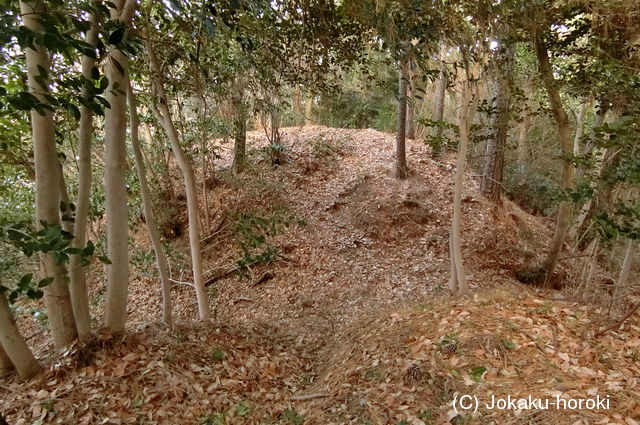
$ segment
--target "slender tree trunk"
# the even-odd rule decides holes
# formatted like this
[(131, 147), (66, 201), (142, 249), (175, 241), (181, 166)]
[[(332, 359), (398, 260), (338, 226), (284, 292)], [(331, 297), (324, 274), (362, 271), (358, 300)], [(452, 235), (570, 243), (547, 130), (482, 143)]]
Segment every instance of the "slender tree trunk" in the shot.
[[(592, 154), (595, 147), (595, 142), (597, 138), (595, 136), (596, 131), (601, 127), (605, 121), (606, 116), (608, 111), (603, 104), (599, 104), (596, 108), (595, 118), (592, 127), (592, 133), (588, 140), (586, 145), (583, 150), (584, 154)], [(581, 171), (581, 176), (583, 173)]]
[(308, 93), (305, 103), (305, 122), (304, 120), (305, 125), (312, 125), (315, 123), (313, 117), (313, 95), (312, 93)]
[[(36, 220), (38, 224), (45, 223), (50, 226), (60, 226), (60, 211), (58, 158), (56, 148), (53, 115), (50, 110), (44, 109), (41, 114), (34, 110), (31, 111), (32, 136), (33, 141), (36, 184)], [(64, 267), (56, 264), (51, 253), (43, 253), (40, 257), (40, 269), (43, 277), (53, 277), (54, 281), (45, 288), (45, 304), (47, 308), (54, 345), (58, 348), (62, 348), (73, 341), (77, 335), (68, 288), (65, 281), (66, 271)], [(35, 50), (29, 48), (25, 49), (29, 89), (44, 105), (49, 103), (45, 97), (49, 93), (48, 80), (42, 87), (38, 81), (42, 70), (49, 70), (48, 53), (42, 46), (35, 45)], [(43, 33), (43, 28), (41, 23), (42, 3), (33, 1), (20, 1), (20, 7), (25, 27), (36, 33)], [(9, 348), (5, 348), (13, 360)]]
[(494, 87), (495, 113), (492, 118), (493, 121), (492, 126), (493, 127), (492, 136), (488, 141), (483, 174), (480, 187), (481, 191), (493, 202), (498, 202), (503, 186), (502, 187), (505, 154), (509, 125), (509, 115), (511, 91), (510, 89), (512, 70), (512, 62), (511, 53), (504, 47), (505, 51), (498, 53), (496, 68), (496, 79)]
[(406, 137), (410, 139), (416, 139), (415, 126), (415, 104), (416, 100), (415, 91), (415, 83), (414, 74), (413, 70), (409, 69), (408, 71), (407, 94), (407, 106), (406, 129)]
[(407, 111), (407, 86), (408, 84), (406, 72), (407, 65), (406, 62), (401, 62), (399, 69), (399, 80), (398, 103), (397, 119), (396, 146), (395, 174), (398, 179), (406, 179), (408, 176), (408, 169), (406, 159), (406, 133)]
[(4, 377), (10, 373), (15, 369), (11, 360), (8, 355), (2, 347), (1, 342), (0, 345), (0, 378)]
[(301, 90), (300, 86), (296, 84), (294, 88), (293, 104), (293, 108), (294, 116), (296, 123), (301, 125), (304, 123), (302, 107), (302, 99)]
[(581, 150), (580, 145), (584, 132), (584, 119), (588, 102), (585, 98), (580, 104), (578, 113), (576, 117), (576, 130), (574, 138), (573, 147), (573, 154), (577, 156), (581, 154)]
[[(175, 198), (173, 185), (169, 175), (164, 179), (160, 179), (152, 167), (148, 169), (152, 171), (152, 174), (159, 185), (163, 187), (166, 192), (168, 198), (171, 199)], [(167, 155), (165, 155), (163, 146), (159, 146), (156, 150), (157, 154), (154, 160), (157, 162), (161, 162), (167, 173), (169, 172), (169, 167), (171, 155), (171, 151), (167, 151)], [(151, 127), (146, 123), (143, 123), (142, 128), (147, 145), (154, 146), (153, 136), (151, 131)], [(147, 163), (153, 164), (153, 162), (147, 158)]]
[[(573, 239), (580, 238), (584, 235), (593, 211), (594, 202), (593, 198), (589, 198), (581, 208), (577, 218), (570, 232), (570, 237)], [(603, 125), (607, 111), (600, 106), (598, 106), (593, 125), (592, 126), (592, 134), (588, 139), (587, 143), (582, 152), (583, 155), (593, 155), (593, 151), (595, 147), (595, 133)], [(595, 175), (599, 176), (602, 172), (602, 167), (604, 164), (604, 157), (601, 161), (596, 161), (596, 170)], [(590, 180), (589, 185), (595, 191), (596, 197), (598, 193), (596, 190), (598, 183)], [(580, 178), (584, 177), (586, 171), (583, 167), (578, 170), (578, 175)], [(579, 239), (578, 247), (582, 245)]]
[[(433, 119), (438, 124), (435, 129), (433, 136), (440, 140), (442, 139), (443, 133), (443, 127), (440, 125), (444, 119), (444, 115), (446, 95), (446, 90), (448, 83), (446, 66), (444, 63), (444, 58), (441, 56), (440, 74), (440, 78), (437, 85), (435, 97), (434, 115)], [(443, 154), (442, 148), (438, 149), (433, 148), (432, 157), (438, 157)]]
[(247, 159), (246, 158), (246, 134), (247, 120), (245, 106), (242, 99), (242, 95), (239, 94), (234, 98), (233, 103), (235, 112), (234, 125), (234, 151), (232, 167), (234, 173), (237, 174), (243, 171), (246, 166)]
[[(105, 164), (104, 178), (106, 205), (105, 209), (107, 220), (107, 254), (111, 262), (107, 267), (107, 286), (104, 317), (105, 326), (115, 334), (124, 334), (127, 314), (128, 280), (128, 215), (126, 181), (127, 156), (126, 141), (126, 90), (128, 60), (124, 53), (115, 46), (110, 46), (108, 58), (106, 62), (106, 75), (109, 81), (105, 97), (111, 107), (105, 109)], [(130, 6), (131, 0), (116, 0), (111, 3), (111, 19), (128, 26), (133, 11)]]
[(130, 82), (128, 82), (127, 91), (128, 101), (129, 105), (131, 142), (134, 155), (135, 165), (139, 180), (146, 226), (148, 230), (154, 252), (156, 257), (156, 261), (161, 283), (161, 287), (163, 311), (163, 319), (164, 323), (170, 326), (172, 322), (171, 284), (169, 279), (168, 264), (158, 232), (153, 211), (151, 195), (148, 185), (145, 166), (138, 134), (139, 123), (136, 100)]
[(619, 297), (620, 292), (627, 283), (629, 279), (634, 258), (635, 246), (635, 241), (632, 239), (628, 239), (623, 262), (621, 267), (619, 276), (613, 296), (615, 299)]
[(607, 181), (606, 177), (609, 172), (617, 167), (621, 159), (621, 155), (618, 155), (616, 149), (611, 147), (604, 152), (603, 158), (596, 167), (597, 181), (592, 183), (594, 190), (592, 198), (588, 200), (581, 210), (576, 223), (576, 235), (580, 237), (579, 248), (583, 248), (588, 243), (595, 232), (588, 236), (587, 233), (594, 215), (601, 210), (609, 210), (614, 205), (613, 196), (616, 183)]
[(199, 315), (202, 320), (210, 319), (209, 304), (203, 276), (202, 257), (200, 243), (199, 209), (195, 176), (192, 165), (180, 144), (179, 137), (169, 110), (168, 101), (164, 87), (163, 76), (152, 44), (147, 34), (147, 49), (152, 77), (159, 104), (159, 120), (164, 129), (171, 144), (174, 155), (183, 175), (187, 199), (189, 230), (189, 237), (194, 283), (198, 304)]
[[(88, 217), (92, 179), (91, 146), (93, 131), (93, 111), (86, 106), (82, 105), (80, 111), (81, 115), (79, 123), (78, 144), (78, 196), (76, 202), (76, 212), (74, 224), (72, 247), (82, 249), (86, 245)], [(81, 263), (81, 255), (71, 255), (69, 270), (70, 279), (69, 286), (75, 320), (78, 332), (78, 337), (81, 342), (85, 342), (89, 339), (91, 332), (89, 302), (84, 270)], [(92, 57), (84, 55), (82, 59), (82, 73), (84, 80), (82, 95), (88, 99), (92, 96), (94, 80), (92, 71), (96, 61)], [(99, 25), (96, 15), (91, 15), (91, 27), (86, 35), (85, 40), (89, 45), (96, 48)]]
[[(559, 143), (563, 156), (567, 157), (571, 156), (573, 149), (568, 118), (561, 101), (557, 82), (553, 75), (546, 45), (542, 34), (536, 30), (534, 37), (534, 46), (538, 60), (539, 70), (547, 92), (558, 131)], [(572, 206), (569, 201), (565, 200), (560, 203), (556, 220), (556, 225), (547, 256), (543, 263), (542, 267), (546, 275), (545, 281), (547, 284), (558, 262), (567, 232), (571, 224)], [(574, 189), (575, 171), (572, 160), (564, 157), (563, 164), (561, 187), (568, 190)]]
[(464, 292), (467, 288), (465, 272), (462, 258), (461, 239), (462, 194), (463, 190), (464, 172), (466, 167), (468, 144), (469, 107), (470, 95), (469, 81), (462, 82), (462, 89), (461, 100), (458, 112), (459, 134), (460, 139), (459, 144), (455, 178), (453, 210), (450, 237), (450, 248), (451, 270), (449, 285), (450, 290)]
[(24, 379), (28, 379), (38, 374), (42, 369), (27, 345), (24, 339), (20, 334), (16, 326), (8, 303), (4, 293), (0, 293), (0, 350), (4, 350), (4, 352), (11, 361), (20, 376)]

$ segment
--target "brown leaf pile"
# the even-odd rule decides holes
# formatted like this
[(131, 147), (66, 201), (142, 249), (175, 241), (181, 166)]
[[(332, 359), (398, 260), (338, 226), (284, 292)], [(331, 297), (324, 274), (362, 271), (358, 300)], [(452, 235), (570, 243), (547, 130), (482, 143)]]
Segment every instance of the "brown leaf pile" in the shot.
[(308, 373), (311, 361), (307, 353), (291, 339), (264, 329), (234, 329), (203, 324), (181, 325), (170, 331), (152, 327), (132, 334), (120, 343), (109, 343), (93, 352), (91, 364), (83, 367), (76, 363), (77, 352), (73, 352), (62, 362), (53, 363), (45, 375), (24, 385), (16, 382), (2, 388), (2, 410), (11, 424), (171, 424), (222, 423), (229, 424), (262, 423), (277, 421), (292, 404), (288, 398), (308, 384)]
[[(424, 306), (396, 311), (355, 327), (349, 343), (338, 347), (312, 390), (327, 392), (328, 397), (309, 406), (309, 424), (385, 424), (408, 423), (413, 425), (432, 424), (636, 424), (640, 423), (640, 325), (637, 320), (600, 338), (593, 338), (600, 312), (575, 303), (546, 299), (525, 293), (514, 294), (513, 288), (480, 292), (472, 297), (448, 300), (443, 296)], [(564, 409), (500, 410), (487, 408), (492, 396), (498, 397), (554, 399), (609, 397), (610, 410)], [(478, 396), (481, 402), (477, 413), (471, 414), (453, 409), (454, 397), (467, 394)], [(453, 349), (447, 346), (455, 339)]]

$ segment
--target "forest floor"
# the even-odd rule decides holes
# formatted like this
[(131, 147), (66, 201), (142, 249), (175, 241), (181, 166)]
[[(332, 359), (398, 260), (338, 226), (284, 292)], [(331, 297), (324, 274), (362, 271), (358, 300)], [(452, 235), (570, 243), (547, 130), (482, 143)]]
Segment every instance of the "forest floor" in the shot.
[[(550, 234), (550, 221), (529, 215), (507, 199), (499, 209), (484, 201), (471, 174), (466, 177), (463, 207), (463, 254), (472, 294), (453, 297), (445, 291), (449, 270), (448, 239), (456, 155), (431, 160), (430, 149), (418, 141), (407, 141), (410, 178), (400, 182), (393, 175), (394, 136), (376, 131), (306, 127), (283, 129), (281, 166), (272, 166), (264, 135), (256, 131), (249, 134), (250, 166), (236, 177), (229, 172), (231, 145), (222, 145), (214, 178), (207, 179), (208, 197), (202, 212), (209, 212), (203, 247), (215, 318), (211, 323), (198, 322), (194, 291), (187, 283), (173, 286), (177, 325), (170, 331), (156, 324), (160, 310), (157, 284), (150, 261), (133, 261), (130, 300), (131, 331), (119, 345), (102, 334), (90, 348), (72, 349), (62, 357), (55, 355), (43, 334), (31, 338), (48, 373), (24, 384), (14, 380), (0, 386), (1, 407), (11, 424), (57, 423), (72, 424), (363, 424), (640, 424), (640, 323), (634, 318), (600, 338), (593, 335), (604, 325), (602, 307), (582, 304), (566, 293), (533, 290), (515, 281), (514, 270), (541, 257)], [(490, 409), (491, 397), (531, 397), (549, 400), (548, 408)], [(183, 236), (175, 242), (173, 279), (188, 283), (187, 243)], [(558, 402), (599, 397), (610, 404), (600, 409), (563, 409)], [(462, 395), (477, 396), (480, 404), (476, 413), (455, 411), (453, 400)], [(92, 283), (92, 298), (99, 318), (104, 283), (98, 280)], [(261, 256), (272, 261), (253, 264), (241, 275), (232, 271), (240, 261)], [(133, 238), (140, 252), (150, 250), (142, 230)], [(180, 193), (175, 201), (183, 227), (187, 217)], [(575, 273), (575, 267), (567, 261), (562, 272), (569, 280)], [(23, 311), (18, 319), (33, 328), (33, 319)], [(170, 177), (179, 188), (179, 174)]]

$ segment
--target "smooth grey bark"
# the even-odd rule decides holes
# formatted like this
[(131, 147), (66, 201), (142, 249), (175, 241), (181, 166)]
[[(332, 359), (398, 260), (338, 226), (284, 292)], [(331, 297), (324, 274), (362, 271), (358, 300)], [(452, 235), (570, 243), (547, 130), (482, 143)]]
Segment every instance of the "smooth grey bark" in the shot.
[(155, 52), (147, 31), (146, 36), (146, 44), (150, 67), (152, 81), (159, 103), (156, 114), (168, 137), (175, 157), (183, 175), (187, 201), (190, 252), (191, 256), (193, 275), (200, 319), (205, 320), (210, 318), (209, 303), (204, 281), (200, 240), (199, 208), (195, 175), (193, 168), (180, 143), (179, 137), (169, 109), (168, 100), (164, 87), (164, 80)]
[(513, 62), (509, 48), (505, 46), (497, 53), (493, 96), (495, 112), (492, 118), (492, 137), (488, 140), (480, 188), (486, 197), (495, 203), (499, 200), (503, 187), (503, 174), (509, 126), (509, 112), (511, 100), (511, 91)]
[[(81, 249), (86, 245), (88, 217), (92, 179), (91, 147), (93, 132), (93, 111), (85, 105), (81, 105), (78, 135), (78, 191), (73, 232), (72, 248)], [(70, 282), (69, 287), (75, 320), (78, 332), (78, 337), (81, 342), (87, 342), (91, 334), (90, 311), (86, 279), (80, 255), (72, 255), (70, 260), (69, 271)], [(92, 70), (96, 64), (96, 60), (84, 54), (81, 61), (82, 75), (84, 79), (82, 94), (85, 98), (89, 98), (93, 91), (92, 86), (94, 82)], [(90, 17), (91, 26), (85, 37), (85, 42), (89, 45), (95, 47), (97, 43), (97, 36), (99, 29), (99, 24), (96, 14)]]
[(407, 88), (408, 82), (406, 70), (407, 66), (406, 62), (402, 62), (399, 67), (399, 81), (398, 98), (397, 121), (396, 141), (395, 176), (400, 179), (406, 179), (408, 176), (408, 170), (406, 158), (406, 133), (407, 111)]
[[(557, 82), (553, 74), (545, 41), (541, 32), (537, 28), (533, 35), (533, 42), (539, 67), (539, 71), (549, 98), (551, 108), (557, 127), (560, 148), (563, 156), (570, 157), (573, 149), (567, 113), (562, 104)], [(548, 253), (543, 263), (542, 268), (545, 273), (545, 284), (547, 284), (558, 262), (567, 233), (571, 224), (572, 208), (570, 201), (564, 200), (559, 205), (554, 233), (550, 242)], [(570, 190), (574, 188), (575, 180), (575, 169), (573, 163), (570, 159), (563, 159), (561, 185), (562, 189)]]
[(0, 293), (0, 345), (22, 379), (28, 379), (36, 375), (41, 371), (41, 367), (16, 327), (10, 308), (4, 293)]
[(451, 228), (450, 235), (450, 256), (451, 270), (449, 282), (449, 289), (455, 292), (461, 292), (467, 289), (466, 277), (463, 263), (461, 245), (461, 231), (462, 197), (464, 176), (467, 160), (468, 141), (470, 100), (470, 93), (469, 81), (462, 82), (462, 90), (460, 104), (458, 111), (459, 141), (454, 190), (454, 197)]
[(5, 376), (12, 372), (15, 369), (13, 363), (6, 352), (5, 351), (2, 347), (1, 343), (0, 345), (0, 378)]
[[(107, 286), (104, 317), (105, 326), (116, 335), (124, 333), (126, 325), (129, 271), (128, 266), (128, 213), (126, 183), (127, 158), (126, 139), (126, 91), (126, 74), (128, 67), (128, 60), (124, 53), (115, 46), (111, 46), (106, 63), (106, 73), (109, 83), (105, 97), (111, 107), (105, 109), (105, 164), (104, 169), (105, 199), (105, 209), (107, 220), (107, 254), (111, 262), (107, 267)], [(129, 25), (135, 1), (129, 0), (113, 0), (110, 7), (111, 19), (125, 26)]]
[(140, 143), (138, 130), (139, 126), (139, 120), (137, 110), (137, 101), (129, 80), (127, 83), (127, 95), (129, 106), (131, 142), (137, 174), (138, 175), (145, 219), (146, 226), (150, 237), (155, 256), (161, 284), (163, 322), (170, 326), (172, 323), (172, 313), (171, 284), (169, 278), (168, 263), (157, 228), (153, 211), (151, 194), (148, 185), (145, 166)]
[[(60, 181), (53, 115), (50, 110), (44, 109), (41, 114), (35, 110), (31, 111), (32, 138), (33, 142), (36, 185), (36, 221), (38, 226), (44, 223), (49, 226), (61, 226), (60, 215)], [(48, 314), (53, 341), (56, 348), (62, 348), (69, 344), (76, 338), (77, 334), (68, 287), (66, 283), (66, 268), (56, 264), (51, 253), (41, 253), (40, 258), (40, 272), (43, 277), (54, 277), (53, 283), (44, 288), (44, 299)], [(29, 91), (44, 104), (50, 103), (45, 96), (49, 94), (49, 81), (40, 79), (42, 69), (49, 70), (49, 56), (47, 50), (36, 44), (35, 49), (29, 48), (25, 50)], [(41, 2), (23, 0), (19, 3), (25, 27), (36, 33), (44, 33), (40, 17), (44, 12)]]

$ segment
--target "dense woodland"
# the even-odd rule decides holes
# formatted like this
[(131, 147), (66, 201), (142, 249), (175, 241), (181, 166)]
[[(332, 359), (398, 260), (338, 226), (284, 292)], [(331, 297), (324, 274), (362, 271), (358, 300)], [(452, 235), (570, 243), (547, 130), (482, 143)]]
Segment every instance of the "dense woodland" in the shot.
[[(636, 0), (252, 0), (2, 0), (0, 73), (0, 424), (414, 424), (640, 424), (640, 3)], [(457, 410), (454, 399), (465, 394), (569, 399), (607, 397), (608, 408)]]

